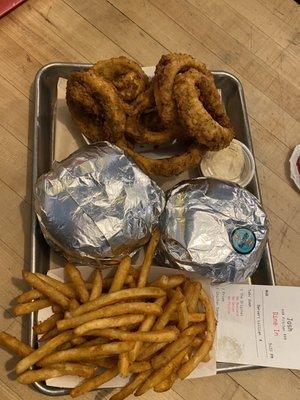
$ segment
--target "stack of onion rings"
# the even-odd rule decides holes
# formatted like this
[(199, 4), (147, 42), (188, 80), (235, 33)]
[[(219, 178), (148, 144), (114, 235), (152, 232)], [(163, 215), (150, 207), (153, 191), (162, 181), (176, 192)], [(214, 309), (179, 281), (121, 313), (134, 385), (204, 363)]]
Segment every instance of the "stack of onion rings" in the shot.
[[(168, 176), (177, 175), (189, 167), (199, 164), (206, 150), (219, 150), (229, 145), (234, 135), (233, 129), (217, 90), (211, 73), (204, 64), (185, 54), (168, 54), (162, 56), (156, 67), (155, 75), (151, 82), (137, 63), (124, 57), (120, 57), (98, 62), (87, 71), (72, 74), (68, 81), (66, 99), (73, 118), (83, 132), (91, 141), (106, 140), (115, 143), (147, 173), (152, 176), (157, 175)], [(136, 152), (134, 148), (134, 144), (160, 145), (175, 142), (181, 141), (186, 144), (181, 153), (169, 158), (158, 159), (148, 158)]]

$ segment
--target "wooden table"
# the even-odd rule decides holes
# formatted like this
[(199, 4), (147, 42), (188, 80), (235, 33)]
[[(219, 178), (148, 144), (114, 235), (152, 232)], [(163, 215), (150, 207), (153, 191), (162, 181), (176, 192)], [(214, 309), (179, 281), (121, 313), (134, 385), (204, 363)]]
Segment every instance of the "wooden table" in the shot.
[[(25, 287), (20, 279), (22, 268), (29, 263), (32, 126), (33, 96), (32, 85), (37, 69), (51, 61), (95, 62), (99, 59), (126, 54), (144, 65), (154, 65), (163, 53), (171, 51), (189, 53), (205, 62), (211, 69), (223, 69), (236, 75), (244, 86), (263, 200), (270, 222), (270, 241), (277, 282), (280, 285), (299, 285), (300, 235), (300, 196), (290, 180), (288, 159), (294, 146), (300, 142), (300, 100), (299, 96), (300, 76), (299, 64), (300, 24), (299, 8), (293, 0), (109, 0), (30, 0), (0, 21), (0, 148), (0, 242), (1, 276), (0, 291), (1, 329), (26, 340), (26, 319), (13, 319), (9, 310), (11, 301)], [(214, 377), (176, 383), (172, 391), (161, 395), (150, 393), (143, 397), (148, 400), (156, 398), (176, 400), (206, 398), (213, 400), (245, 399), (273, 400), (278, 399), (295, 400), (299, 395), (300, 372), (278, 369), (262, 369), (254, 371), (225, 374)], [(3, 399), (35, 400), (41, 398), (40, 394), (11, 380), (14, 376), (12, 370), (15, 360), (4, 351), (0, 351), (0, 391)], [(96, 394), (89, 394), (84, 399), (93, 399)]]

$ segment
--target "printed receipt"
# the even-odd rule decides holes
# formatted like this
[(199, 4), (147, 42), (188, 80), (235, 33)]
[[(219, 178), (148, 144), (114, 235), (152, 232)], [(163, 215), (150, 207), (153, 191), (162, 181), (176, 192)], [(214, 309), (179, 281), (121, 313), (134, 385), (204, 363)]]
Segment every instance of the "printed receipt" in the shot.
[(231, 284), (222, 284), (211, 288), (215, 303), (216, 316), (218, 320), (217, 335), (217, 361), (224, 362), (246, 364), (284, 368), (300, 369), (300, 287), (261, 286), (257, 285)]

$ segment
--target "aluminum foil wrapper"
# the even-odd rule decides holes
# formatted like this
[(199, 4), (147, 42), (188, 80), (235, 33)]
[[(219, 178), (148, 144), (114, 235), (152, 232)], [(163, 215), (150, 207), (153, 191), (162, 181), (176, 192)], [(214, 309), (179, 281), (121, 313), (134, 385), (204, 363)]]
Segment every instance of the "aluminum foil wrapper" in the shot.
[(54, 162), (51, 171), (41, 176), (37, 181), (35, 191), (35, 209), (43, 234), (50, 245), (64, 254), (67, 259), (79, 262), (89, 261), (97, 264), (117, 260), (126, 255), (131, 254), (149, 240), (152, 229), (156, 226), (165, 205), (164, 192), (125, 155), (121, 149), (107, 142), (100, 142), (80, 149), (61, 162)]
[(268, 224), (266, 215), (257, 198), (244, 188), (233, 183), (212, 178), (199, 178), (182, 182), (167, 193), (167, 201), (165, 211), (161, 219), (162, 238), (161, 242), (160, 255), (165, 257), (165, 262), (185, 270), (197, 272), (203, 276), (212, 278), (216, 282), (242, 282), (254, 273), (257, 268), (267, 241)]

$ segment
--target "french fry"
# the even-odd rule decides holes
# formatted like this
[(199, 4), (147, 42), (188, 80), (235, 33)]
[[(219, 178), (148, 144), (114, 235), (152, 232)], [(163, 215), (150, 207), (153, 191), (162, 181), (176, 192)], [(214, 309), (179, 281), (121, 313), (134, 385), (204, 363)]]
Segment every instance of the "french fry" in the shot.
[[(98, 344), (101, 344), (108, 343), (108, 340), (106, 338), (100, 337), (96, 337), (96, 338), (89, 340), (86, 341), (79, 345), (77, 346), (80, 347), (86, 347)], [(78, 339), (81, 337), (76, 338)], [(74, 338), (73, 340), (75, 340)]]
[(32, 289), (20, 295), (16, 298), (16, 302), (19, 304), (31, 302), (31, 301), (39, 299), (44, 299), (45, 297), (43, 294), (36, 289)]
[[(205, 313), (199, 312), (195, 313), (188, 313), (188, 322), (191, 323), (196, 323), (200, 322), (205, 321), (206, 318)], [(178, 320), (178, 315), (176, 314), (172, 314), (170, 318), (170, 321), (173, 322), (177, 322)]]
[(79, 307), (80, 303), (79, 305), (79, 302), (74, 298), (70, 300), (69, 305), (69, 309), (70, 311), (74, 310)]
[(46, 283), (56, 289), (60, 292), (65, 296), (69, 298), (69, 299), (76, 298), (76, 293), (74, 289), (65, 283), (58, 280), (47, 275), (46, 275), (39, 273), (35, 273), (36, 277), (37, 276)]
[(89, 364), (92, 365), (108, 369), (110, 369), (114, 367), (117, 367), (117, 359), (109, 357), (105, 357), (107, 358), (102, 358), (88, 361)]
[(185, 276), (183, 275), (173, 275), (169, 276), (163, 275), (161, 276), (151, 283), (151, 286), (157, 286), (162, 288), (165, 289), (165, 290), (174, 288), (181, 285), (185, 280)]
[(137, 361), (141, 361), (150, 359), (151, 356), (156, 353), (167, 345), (168, 345), (168, 342), (163, 342), (161, 343), (152, 343), (147, 346), (148, 347), (143, 348), (139, 355), (137, 357)]
[(140, 272), (137, 285), (138, 289), (146, 286), (149, 274), (150, 268), (151, 267), (154, 254), (160, 238), (160, 233), (159, 229), (156, 228), (153, 232), (147, 248), (145, 256)]
[[(189, 280), (187, 280), (184, 284), (183, 293), (189, 311), (189, 304), (191, 299), (192, 299), (194, 292), (194, 283)], [(197, 295), (198, 297), (198, 292)]]
[(65, 266), (65, 269), (70, 279), (74, 285), (74, 288), (81, 302), (84, 303), (88, 301), (89, 299), (89, 294), (84, 281), (82, 278), (80, 271), (73, 265), (69, 263)]
[(33, 273), (26, 271), (23, 270), (22, 274), (27, 283), (31, 284), (34, 288), (38, 290), (42, 293), (53, 302), (60, 305), (63, 309), (68, 309), (69, 303), (69, 299), (64, 295), (53, 287), (49, 285)]
[(155, 370), (160, 368), (170, 362), (179, 352), (192, 344), (193, 342), (194, 337), (192, 336), (182, 336), (176, 340), (166, 346), (161, 353), (157, 355), (152, 358), (151, 363), (152, 366)]
[(55, 326), (54, 328), (42, 335), (38, 340), (39, 342), (43, 342), (47, 340), (51, 339), (57, 336), (59, 332)]
[(41, 300), (36, 300), (32, 302), (28, 303), (24, 303), (15, 305), (12, 309), (12, 312), (14, 316), (19, 316), (27, 314), (51, 306), (51, 301), (47, 299), (39, 299)]
[(202, 322), (201, 323), (193, 325), (190, 326), (183, 331), (182, 330), (182, 335), (185, 336), (195, 336), (205, 332), (207, 328), (207, 327), (206, 323)]
[(0, 345), (12, 352), (22, 357), (26, 357), (34, 351), (34, 349), (28, 345), (22, 342), (13, 336), (5, 332), (0, 332)]
[(92, 287), (90, 294), (89, 300), (93, 300), (100, 296), (102, 292), (102, 275), (100, 269), (96, 268), (94, 274), (93, 282)]
[(82, 395), (92, 390), (97, 388), (101, 385), (117, 376), (118, 372), (118, 367), (113, 368), (105, 371), (96, 377), (90, 378), (81, 383), (70, 391), (70, 395), (74, 398), (78, 396)]
[(135, 376), (134, 377), (127, 385), (120, 389), (120, 391), (114, 394), (110, 399), (111, 400), (123, 400), (130, 395), (148, 378), (151, 373), (151, 369), (150, 371), (146, 371), (139, 374)]
[(155, 331), (145, 332), (131, 332), (123, 331), (119, 329), (109, 329), (105, 329), (99, 330), (99, 335), (113, 340), (128, 341), (155, 342), (153, 343), (171, 342), (177, 339), (179, 335), (179, 331), (175, 328), (164, 329)]
[(19, 375), (24, 372), (30, 367), (35, 364), (43, 358), (54, 351), (59, 346), (71, 340), (74, 336), (73, 332), (63, 332), (54, 338), (50, 340), (45, 344), (27, 356), (17, 363), (16, 369), (16, 373)]
[(154, 391), (159, 393), (167, 391), (172, 387), (175, 382), (177, 378), (177, 376), (176, 372), (174, 372), (169, 375), (169, 376), (159, 383), (154, 387)]
[(133, 278), (132, 279), (132, 280), (128, 285), (129, 288), (136, 288), (136, 284)]
[(185, 300), (184, 300), (178, 304), (178, 326), (181, 331), (187, 328), (189, 324), (189, 316), (187, 306)]
[(119, 374), (123, 377), (127, 377), (129, 374), (129, 358), (128, 353), (122, 353), (121, 355), (120, 353), (118, 364)]
[[(155, 322), (156, 316), (154, 315), (148, 315), (141, 324), (138, 330), (138, 332), (146, 332), (151, 330)], [(135, 361), (135, 360), (139, 353), (143, 343), (141, 341), (137, 341), (139, 342), (136, 342), (133, 350), (131, 351), (129, 356), (131, 361)], [(156, 299), (154, 304), (160, 307), (162, 307), (166, 301), (166, 297), (162, 297), (158, 299)]]
[(84, 352), (82, 348), (73, 348), (66, 350), (60, 351), (49, 355), (39, 362), (39, 365), (43, 367), (50, 364), (57, 363), (72, 361), (72, 362), (87, 361), (98, 359), (102, 357), (114, 355), (129, 351), (133, 348), (134, 343), (120, 342), (113, 342), (101, 345), (87, 346), (84, 350)]
[(72, 345), (77, 346), (85, 344), (87, 340), (83, 337), (75, 337), (75, 338), (71, 340)]
[(115, 273), (115, 275), (110, 288), (109, 293), (117, 292), (118, 291), (122, 289), (125, 281), (130, 269), (131, 263), (131, 259), (128, 255), (127, 257), (123, 258), (120, 263)]
[(153, 303), (135, 302), (133, 303), (129, 303), (115, 304), (101, 308), (98, 310), (94, 311), (75, 317), (67, 318), (57, 322), (57, 329), (61, 331), (77, 327), (78, 326), (90, 321), (101, 318), (112, 317), (119, 315), (130, 314), (140, 314), (151, 315), (155, 316), (162, 313), (162, 308), (157, 302)]
[(19, 383), (26, 384), (30, 384), (34, 382), (43, 381), (48, 379), (62, 376), (67, 375), (74, 375), (83, 377), (88, 378), (92, 377), (95, 373), (96, 369), (95, 367), (86, 365), (78, 364), (69, 364), (65, 363), (67, 364), (54, 365), (49, 368), (45, 368), (34, 370), (27, 371), (20, 375), (17, 379)]
[(195, 351), (187, 362), (181, 366), (178, 372), (179, 379), (185, 379), (197, 366), (209, 352), (213, 344), (215, 333), (216, 328), (216, 324), (214, 312), (213, 307), (206, 293), (202, 288), (199, 293), (199, 299), (204, 306), (206, 315), (207, 327), (207, 333), (203, 343), (198, 350)]
[(91, 321), (77, 327), (74, 331), (75, 335), (81, 336), (87, 333), (92, 330), (98, 329), (102, 329), (114, 327), (118, 327), (125, 326), (143, 321), (145, 317), (143, 314), (127, 314), (127, 315), (111, 317), (112, 318), (104, 318)]
[(60, 314), (54, 314), (50, 316), (50, 317), (43, 321), (33, 327), (33, 331), (37, 334), (44, 334), (48, 332), (56, 326), (57, 321), (58, 321), (63, 318), (63, 314), (62, 313)]
[(129, 372), (132, 373), (138, 373), (150, 370), (151, 368), (151, 363), (147, 361), (143, 361), (139, 362), (134, 362), (129, 365)]
[[(102, 286), (103, 290), (106, 290), (110, 288), (113, 281), (114, 277), (110, 277), (108, 278), (104, 278), (102, 283), (104, 284)], [(127, 285), (131, 284), (134, 280), (133, 276), (132, 275), (128, 275), (125, 280), (124, 285)]]
[(203, 340), (197, 337), (195, 337), (192, 344), (192, 347), (196, 348), (200, 347), (203, 342)]
[(167, 294), (163, 289), (159, 288), (147, 287), (145, 288), (140, 288), (124, 289), (117, 292), (106, 294), (98, 298), (81, 305), (75, 310), (71, 312), (72, 316), (78, 316), (84, 314), (88, 312), (93, 311), (108, 305), (125, 301), (132, 300), (140, 298), (158, 298), (163, 297)]
[(52, 312), (55, 313), (62, 313), (63, 311), (62, 307), (61, 307), (57, 304), (53, 304), (52, 307)]
[(155, 323), (153, 327), (153, 330), (163, 329), (168, 323), (171, 315), (174, 313), (177, 308), (179, 303), (183, 300), (183, 296), (179, 288), (177, 288), (174, 292), (171, 299), (170, 300), (165, 307), (164, 311), (159, 317)]
[[(215, 334), (216, 324), (213, 307), (200, 282), (194, 282), (182, 274), (168, 276), (163, 275), (148, 284), (150, 266), (160, 237), (159, 229), (155, 229), (147, 248), (144, 261), (140, 267), (135, 270), (131, 265), (131, 257), (125, 257), (120, 263), (113, 277), (102, 279), (101, 271), (96, 269), (91, 283), (84, 282), (79, 270), (71, 264), (66, 264), (66, 270), (72, 282), (64, 283), (51, 277), (23, 271), (24, 279), (33, 286), (33, 289), (19, 296), (14, 311), (18, 316), (51, 305), (54, 313), (51, 317), (35, 325), (33, 329), (36, 334), (43, 335), (40, 339), (42, 345), (36, 350), (4, 332), (0, 332), (0, 344), (24, 357), (16, 366), (19, 383), (27, 384), (65, 375), (77, 375), (86, 379), (70, 392), (73, 398), (98, 387), (119, 374), (124, 377), (135, 374), (130, 382), (110, 399), (121, 400), (133, 393), (138, 396), (152, 388), (157, 392), (163, 392), (171, 388), (177, 377), (185, 379), (200, 362), (208, 362)], [(95, 372), (100, 366), (106, 370), (96, 377)], [(34, 365), (40, 369), (28, 370)]]
[(189, 313), (193, 313), (198, 311), (198, 301), (199, 291), (200, 291), (202, 286), (200, 282), (194, 282), (192, 283), (193, 287), (193, 291), (191, 296), (187, 305), (188, 311)]
[(170, 374), (176, 370), (181, 363), (184, 357), (188, 352), (190, 347), (186, 347), (186, 348), (180, 351), (168, 364), (157, 370), (153, 372), (149, 378), (140, 386), (138, 388), (135, 393), (136, 397), (143, 394), (147, 391), (159, 384), (162, 381), (167, 378)]
[(168, 280), (169, 282), (168, 276), (164, 275), (162, 275), (156, 279), (152, 282), (151, 281), (151, 286), (156, 287), (160, 287), (164, 289), (164, 290), (168, 289)]
[(69, 349), (73, 347), (72, 343), (70, 342), (66, 342), (68, 343), (65, 343), (59, 346), (56, 350), (56, 351), (60, 351)]

